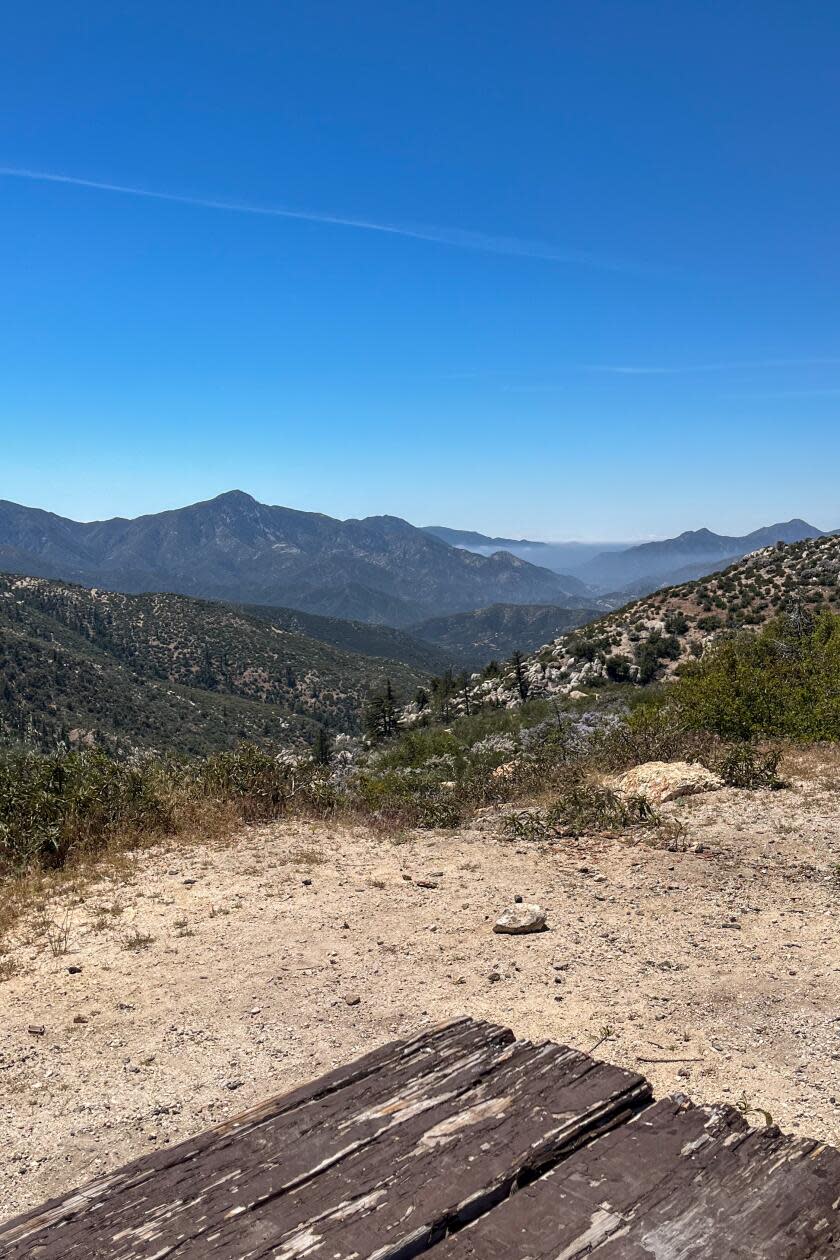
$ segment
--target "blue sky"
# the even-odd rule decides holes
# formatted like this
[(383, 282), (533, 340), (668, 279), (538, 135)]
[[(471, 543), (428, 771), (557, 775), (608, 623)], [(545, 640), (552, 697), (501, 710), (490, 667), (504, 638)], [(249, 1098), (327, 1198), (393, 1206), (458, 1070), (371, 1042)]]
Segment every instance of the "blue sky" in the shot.
[(811, 0), (691, 3), (627, 0), (376, 2), (88, 0), (81, 6), (33, 0), (7, 10), (0, 52), (0, 496), (83, 518), (161, 510), (238, 486), (267, 501), (344, 516), (389, 512), (414, 520), (535, 537), (644, 538), (704, 525), (732, 533), (799, 514), (826, 528), (840, 526), (840, 173), (836, 68), (840, 51), (840, 7)]

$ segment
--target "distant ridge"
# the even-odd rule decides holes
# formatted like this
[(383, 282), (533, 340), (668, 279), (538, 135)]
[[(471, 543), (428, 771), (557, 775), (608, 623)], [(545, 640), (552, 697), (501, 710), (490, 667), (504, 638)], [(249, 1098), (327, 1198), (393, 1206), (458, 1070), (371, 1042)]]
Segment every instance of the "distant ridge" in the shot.
[[(720, 633), (756, 630), (781, 613), (793, 608), (806, 617), (815, 617), (822, 608), (840, 614), (840, 531), (801, 541), (755, 549), (722, 571), (655, 591), (599, 617), (583, 627), (567, 631), (520, 662), (520, 673), (531, 697), (594, 694), (610, 680), (642, 686), (665, 680), (685, 663), (698, 658)], [(509, 706), (521, 702), (520, 678), (509, 663), (498, 674), (474, 681), (470, 694), (470, 705)]]
[(580, 568), (590, 559), (604, 551), (622, 550), (631, 545), (626, 543), (590, 542), (569, 541), (565, 542), (551, 542), (488, 536), (474, 531), (460, 530), (442, 526), (424, 526), (424, 531), (451, 545), (484, 555), (489, 555), (500, 549), (506, 550), (526, 561), (548, 568), (562, 576), (564, 582), (581, 594), (588, 594), (588, 587), (581, 579)]
[(492, 659), (507, 659), (514, 651), (531, 652), (570, 629), (584, 624), (602, 615), (602, 609), (564, 609), (549, 605), (524, 605), (496, 604), (483, 609), (434, 618), (412, 628), (418, 638), (432, 642), (441, 653), (449, 653), (449, 664), (474, 669), (484, 666)]
[(468, 610), (497, 602), (581, 605), (581, 584), (501, 550), (487, 557), (454, 547), (399, 518), (387, 515), (341, 521), (320, 514), (261, 504), (243, 491), (231, 491), (208, 501), (131, 520), (119, 518), (85, 524), (7, 501), (0, 501), (0, 569), (127, 592), (164, 591), (242, 603), (290, 607), (327, 616), (403, 627), (436, 614)]
[(690, 577), (700, 577), (725, 567), (751, 552), (777, 543), (792, 543), (823, 537), (825, 533), (802, 519), (795, 519), (762, 527), (742, 536), (729, 536), (717, 534), (707, 528), (686, 531), (673, 538), (636, 545), (618, 553), (604, 552), (592, 558), (580, 571), (581, 577), (598, 589), (614, 591), (625, 590), (640, 593)]

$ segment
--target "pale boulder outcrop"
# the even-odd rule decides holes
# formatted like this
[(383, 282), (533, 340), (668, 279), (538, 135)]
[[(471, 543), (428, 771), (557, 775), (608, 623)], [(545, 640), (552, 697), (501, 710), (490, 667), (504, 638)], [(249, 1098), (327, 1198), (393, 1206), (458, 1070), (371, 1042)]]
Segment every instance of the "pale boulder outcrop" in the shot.
[(699, 763), (680, 761), (671, 763), (663, 762), (650, 762), (634, 767), (620, 776), (615, 783), (615, 790), (626, 796), (644, 796), (653, 804), (663, 804), (681, 797), (697, 793), (716, 790), (723, 786), (723, 779)]

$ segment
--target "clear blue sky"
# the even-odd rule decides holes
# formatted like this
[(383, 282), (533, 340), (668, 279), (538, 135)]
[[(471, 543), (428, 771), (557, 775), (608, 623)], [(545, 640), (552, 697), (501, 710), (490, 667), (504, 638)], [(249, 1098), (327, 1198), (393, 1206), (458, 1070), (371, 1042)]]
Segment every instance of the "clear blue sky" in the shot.
[[(391, 512), (412, 520), (541, 537), (642, 538), (705, 524), (732, 533), (798, 514), (823, 527), (840, 527), (840, 93), (840, 6), (815, 0), (510, 0), (241, 0), (31, 1), (6, 8), (0, 45), (0, 167), (79, 180), (78, 184), (0, 174), (0, 496), (83, 518), (161, 510), (238, 486), (267, 501), (344, 516)], [(89, 185), (165, 193), (169, 200)]]

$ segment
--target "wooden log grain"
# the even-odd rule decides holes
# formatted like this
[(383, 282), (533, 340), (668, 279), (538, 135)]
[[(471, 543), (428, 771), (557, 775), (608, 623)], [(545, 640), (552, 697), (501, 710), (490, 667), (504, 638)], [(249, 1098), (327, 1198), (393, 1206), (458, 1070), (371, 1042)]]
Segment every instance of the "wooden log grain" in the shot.
[(774, 1126), (754, 1131), (732, 1107), (695, 1107), (678, 1097), (649, 1106), (650, 1086), (642, 1077), (559, 1045), (517, 1042), (505, 1027), (460, 1019), (381, 1049), (170, 1149), (156, 1152), (0, 1227), (1, 1260), (198, 1260), (407, 1260), (431, 1251), (436, 1260), (600, 1260), (830, 1260), (840, 1256), (840, 1153), (817, 1143), (785, 1137)]
[(680, 1099), (664, 1099), (632, 1121), (581, 1150), (471, 1226), (446, 1240), (435, 1252), (435, 1260), (572, 1260), (592, 1256), (605, 1260), (834, 1260), (840, 1255), (840, 1152), (814, 1142), (786, 1137), (773, 1127), (751, 1131), (740, 1113), (730, 1107), (694, 1107)]
[(38, 1256), (45, 1260), (141, 1260), (266, 1257), (370, 1258), (398, 1260), (419, 1254), (444, 1235), (450, 1225), (468, 1220), (506, 1196), (515, 1184), (591, 1135), (622, 1121), (649, 1097), (648, 1083), (639, 1075), (604, 1065), (566, 1047), (515, 1042), (507, 1029), (462, 1019), (404, 1043), (396, 1043), (291, 1094), (272, 1099), (235, 1120), (169, 1150), (157, 1152), (0, 1228), (0, 1254), (7, 1260)]

